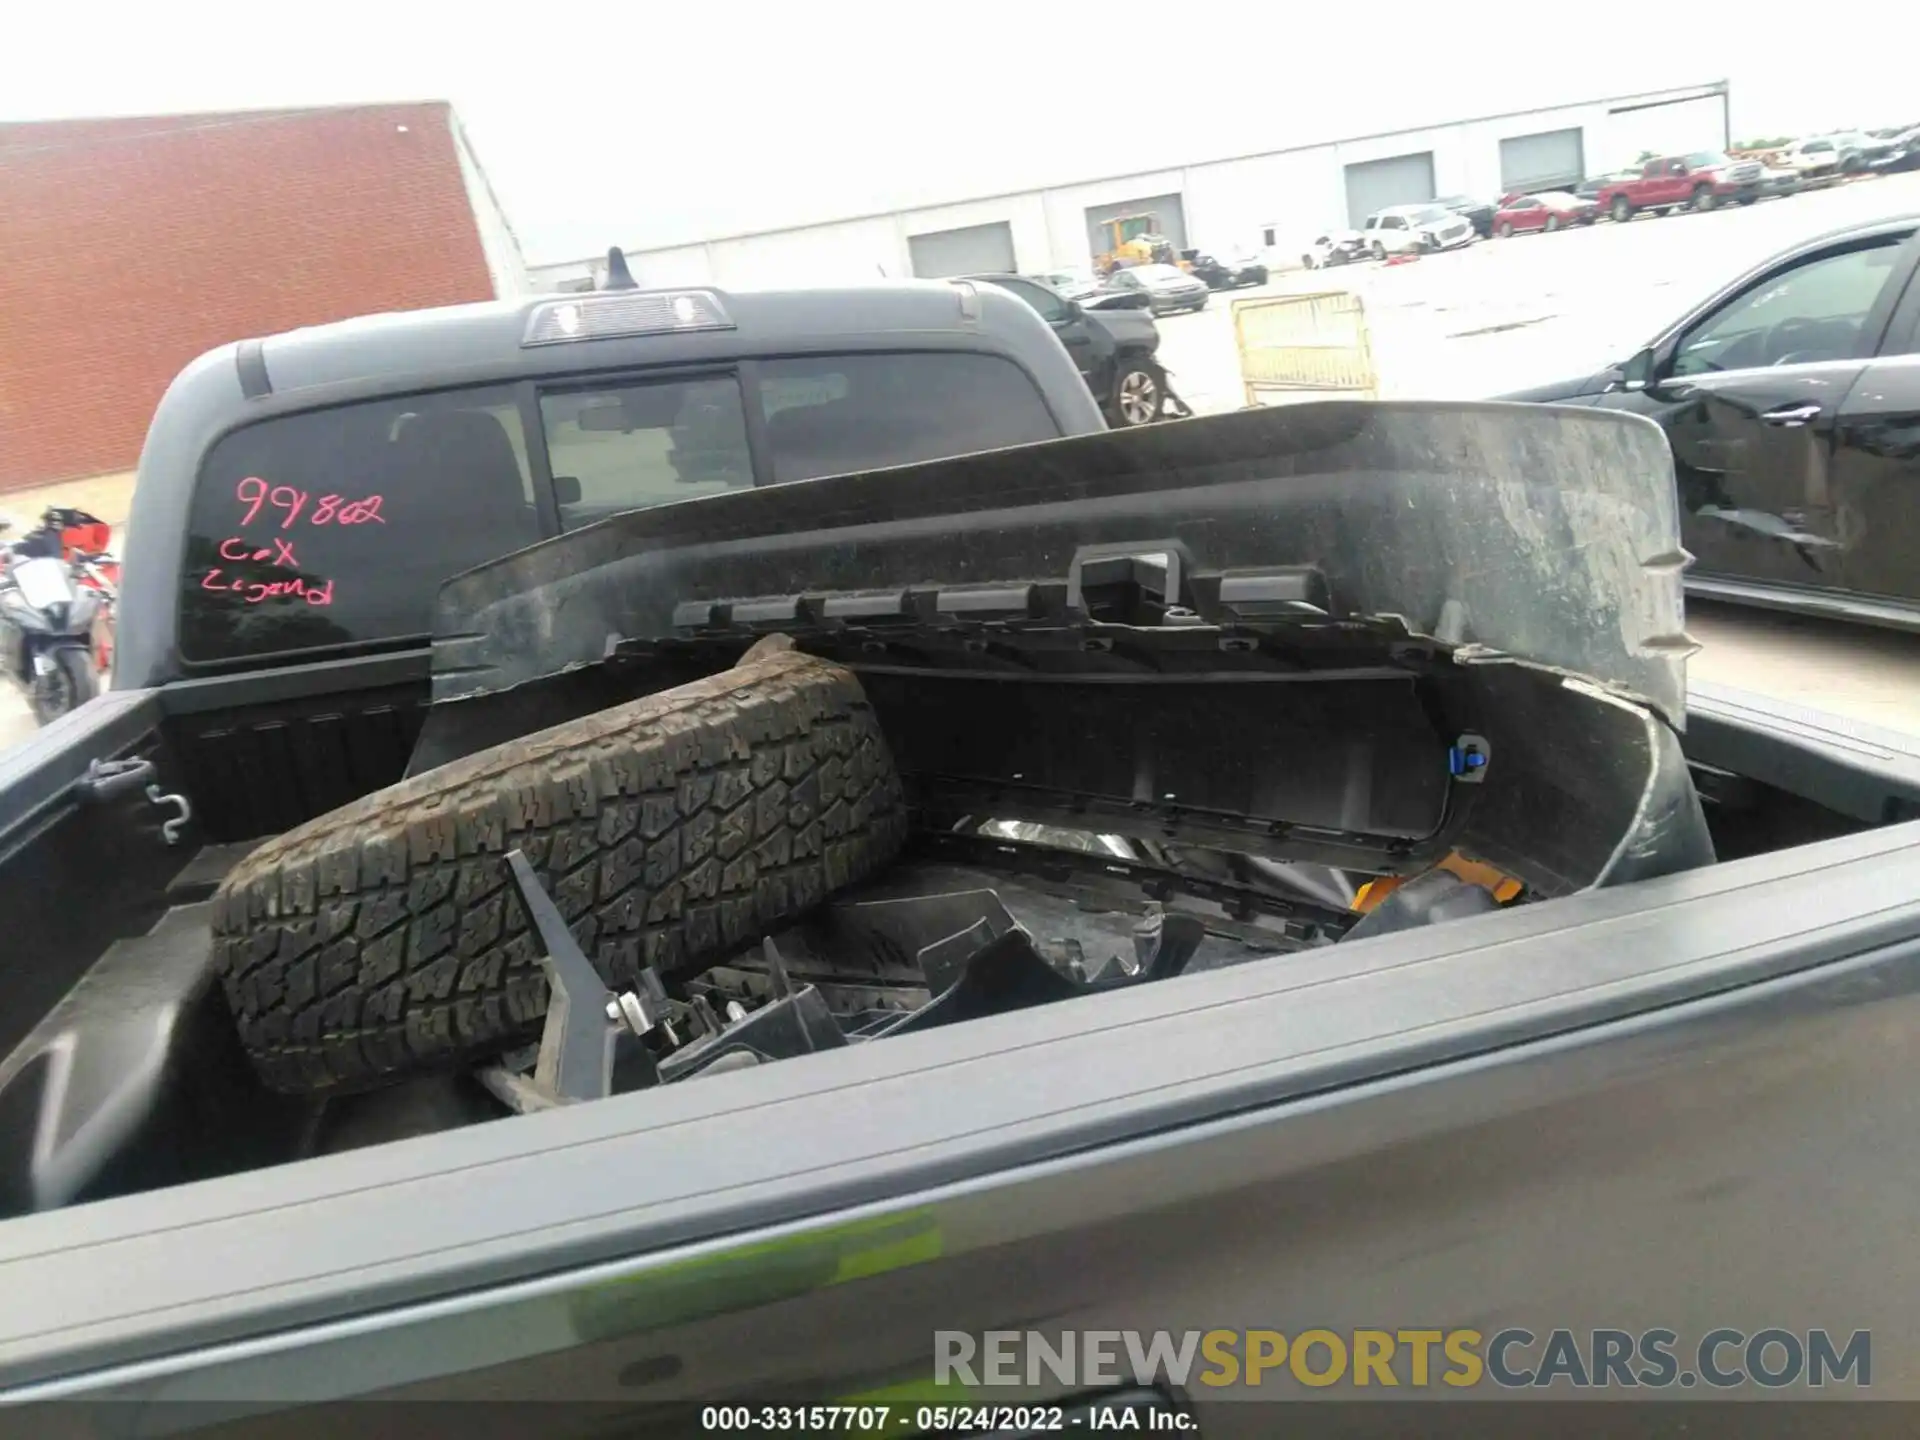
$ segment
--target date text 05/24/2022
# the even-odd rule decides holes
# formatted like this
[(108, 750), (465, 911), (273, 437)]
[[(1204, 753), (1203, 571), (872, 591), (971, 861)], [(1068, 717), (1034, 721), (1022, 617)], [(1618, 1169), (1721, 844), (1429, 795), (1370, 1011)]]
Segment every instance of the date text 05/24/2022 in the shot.
[(1069, 1433), (1083, 1431), (1189, 1432), (1198, 1428), (1194, 1417), (1186, 1410), (1162, 1407), (1144, 1408), (1134, 1402), (1067, 1406), (1055, 1404), (993, 1404), (731, 1405), (706, 1406), (701, 1415), (702, 1434), (846, 1434), (908, 1436)]

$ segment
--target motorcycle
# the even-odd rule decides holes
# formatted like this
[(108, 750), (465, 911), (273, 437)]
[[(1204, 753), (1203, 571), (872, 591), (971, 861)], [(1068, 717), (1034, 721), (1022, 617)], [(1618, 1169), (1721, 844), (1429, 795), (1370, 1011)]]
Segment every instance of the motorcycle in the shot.
[[(111, 529), (86, 512), (57, 508), (44, 512), (39, 528), (0, 548), (0, 672), (22, 691), (35, 718), (43, 726), (98, 694), (112, 664), (112, 615), (118, 591), (118, 564), (106, 555)], [(0, 516), (0, 538), (11, 523)]]

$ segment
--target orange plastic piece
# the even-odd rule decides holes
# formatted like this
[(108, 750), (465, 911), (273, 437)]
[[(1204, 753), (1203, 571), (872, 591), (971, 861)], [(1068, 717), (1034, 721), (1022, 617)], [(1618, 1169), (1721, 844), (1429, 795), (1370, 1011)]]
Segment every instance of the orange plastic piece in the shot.
[[(1465, 882), (1488, 890), (1499, 903), (1507, 903), (1520, 894), (1524, 887), (1520, 881), (1483, 862), (1471, 860), (1456, 851), (1451, 853), (1434, 867), (1452, 873)], [(1404, 882), (1404, 877), (1386, 876), (1371, 880), (1359, 888), (1351, 908), (1357, 913), (1367, 914)]]

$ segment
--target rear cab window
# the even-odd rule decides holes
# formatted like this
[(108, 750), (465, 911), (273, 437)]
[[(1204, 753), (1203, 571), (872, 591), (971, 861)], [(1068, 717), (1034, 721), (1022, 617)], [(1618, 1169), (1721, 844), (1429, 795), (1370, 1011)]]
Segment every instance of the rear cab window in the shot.
[[(578, 528), (620, 512), (735, 489), (894, 466), (1055, 438), (1061, 430), (1029, 376), (1010, 360), (973, 351), (820, 356), (750, 361), (726, 376), (609, 381), (541, 396), (541, 412), (564, 529)], [(750, 441), (749, 409), (758, 410), (759, 446)]]
[(538, 492), (550, 482), (562, 530), (575, 529), (621, 512), (743, 488), (905, 464), (1056, 438), (1061, 429), (1031, 377), (1011, 360), (979, 352), (931, 351), (747, 360), (725, 369), (541, 386), (527, 413), (514, 386), (475, 388), (362, 403), (272, 418), (231, 432), (208, 450), (191, 507), (179, 616), (182, 658), (200, 664), (298, 652), (418, 642), (429, 634), (436, 590), (450, 576), (546, 538)]
[(907, 356), (863, 355), (764, 361), (755, 366), (773, 481), (781, 483), (1003, 448), (1059, 437), (1060, 429), (1031, 378), (1010, 360), (978, 353), (948, 352)]
[(503, 387), (385, 400), (274, 418), (231, 432), (209, 449), (191, 505), (179, 621), (182, 658), (199, 662), (390, 641), (429, 632), (433, 597), (444, 578), (541, 539), (525, 438), (512, 390)]
[(541, 395), (540, 411), (563, 529), (578, 528), (619, 512), (753, 486), (754, 471), (738, 380), (731, 374), (623, 382)]

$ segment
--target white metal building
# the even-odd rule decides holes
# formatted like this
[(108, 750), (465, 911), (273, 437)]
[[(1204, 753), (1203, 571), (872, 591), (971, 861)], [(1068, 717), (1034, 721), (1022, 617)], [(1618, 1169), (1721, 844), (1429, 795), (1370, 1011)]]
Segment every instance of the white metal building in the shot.
[[(1549, 109), (1514, 112), (1128, 175), (628, 253), (629, 266), (642, 286), (714, 284), (723, 287), (837, 284), (879, 279), (978, 272), (1083, 269), (1102, 251), (1105, 221), (1149, 213), (1175, 245), (1227, 251), (1262, 246), (1284, 264), (1313, 233), (1354, 224), (1381, 207), (1457, 194), (1494, 198), (1513, 191), (1555, 188), (1632, 163), (1641, 152), (1680, 153), (1729, 145), (1728, 84), (1723, 81), (1682, 89), (1592, 100)], [(531, 267), (530, 282), (538, 290), (587, 289), (601, 277), (605, 256)]]

